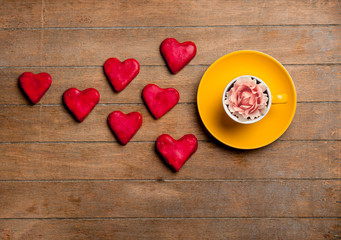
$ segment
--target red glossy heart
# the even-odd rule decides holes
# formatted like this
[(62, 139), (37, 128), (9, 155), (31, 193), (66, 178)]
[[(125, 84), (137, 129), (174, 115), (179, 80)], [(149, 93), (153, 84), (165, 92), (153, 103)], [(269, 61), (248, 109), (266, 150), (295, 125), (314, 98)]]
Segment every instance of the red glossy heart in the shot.
[(161, 53), (167, 64), (170, 70), (173, 74), (175, 74), (185, 67), (195, 56), (197, 51), (196, 46), (193, 42), (188, 41), (183, 43), (179, 43), (176, 39), (172, 38), (166, 38), (161, 44), (160, 49)]
[(115, 90), (115, 91), (119, 92), (123, 90), (138, 74), (140, 70), (140, 66), (138, 62), (134, 59), (128, 59), (121, 63), (118, 59), (114, 58), (110, 58), (105, 62), (104, 66), (104, 70), (107, 77)]
[(20, 76), (19, 81), (20, 86), (32, 103), (35, 104), (39, 102), (51, 85), (52, 81), (51, 77), (48, 73), (44, 73), (34, 74), (30, 72), (25, 72)]
[(193, 134), (189, 134), (184, 136), (178, 140), (174, 140), (171, 136), (167, 134), (162, 134), (164, 135), (159, 136), (156, 142), (156, 147), (158, 151), (162, 156), (165, 161), (170, 167), (178, 172), (183, 165), (196, 151), (198, 147), (198, 143), (196, 138)]
[(63, 100), (66, 105), (70, 111), (79, 122), (82, 122), (96, 105), (99, 101), (100, 97), (99, 93), (96, 89), (92, 88), (89, 88), (83, 91), (81, 91), (75, 88), (71, 88), (67, 90), (66, 90), (63, 95)]
[(111, 129), (121, 144), (126, 145), (136, 133), (138, 131), (142, 124), (142, 116), (140, 113), (136, 112), (132, 112), (128, 114), (125, 114), (120, 111), (113, 111), (108, 117), (108, 123)]
[(154, 117), (157, 119), (161, 117), (173, 108), (178, 102), (180, 97), (178, 92), (177, 90), (173, 88), (169, 88), (163, 89), (154, 84), (149, 84), (143, 89), (142, 96), (148, 108)]

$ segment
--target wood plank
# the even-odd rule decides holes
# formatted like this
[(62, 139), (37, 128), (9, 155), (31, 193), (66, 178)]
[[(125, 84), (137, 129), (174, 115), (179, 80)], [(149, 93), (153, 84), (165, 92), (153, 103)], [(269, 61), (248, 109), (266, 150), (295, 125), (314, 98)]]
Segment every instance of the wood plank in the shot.
[(116, 217), (261, 217), (341, 217), (340, 199), (341, 187), (341, 180), (325, 181), (316, 180), (298, 181), (282, 181), (150, 181), (142, 182), (126, 181), (42, 182), (0, 182), (1, 193), (0, 198), (0, 218), (71, 218)]
[(308, 141), (296, 142), (278, 141), (265, 148), (254, 151), (240, 151), (222, 147), (211, 142), (201, 142), (198, 150), (176, 175), (163, 162), (156, 153), (154, 143), (138, 143), (134, 142), (124, 146), (114, 143), (81, 143), (21, 144), (0, 144), (0, 180), (84, 179), (220, 179), (252, 179), (281, 178), (301, 178), (305, 179), (320, 178), (341, 178), (341, 142), (320, 142)]
[[(143, 123), (142, 127), (133, 138), (133, 141), (154, 141), (160, 135), (164, 133), (169, 133), (175, 138), (179, 138), (186, 134), (190, 133), (195, 134), (199, 140), (207, 140), (211, 138), (202, 125), (198, 115), (196, 104), (178, 104), (168, 113), (160, 119), (156, 120), (152, 118), (146, 107), (142, 104), (131, 104), (127, 105), (97, 105), (84, 122), (80, 123), (76, 122), (63, 105), (49, 106), (42, 105), (38, 106), (22, 105), (18, 106), (4, 105), (0, 107), (0, 142), (51, 141), (116, 141), (108, 126), (106, 121), (107, 117), (112, 111), (119, 110), (126, 113), (134, 111), (139, 111), (143, 117)], [(341, 140), (340, 113), (341, 102), (332, 102), (330, 103), (299, 103), (297, 107), (296, 114), (291, 126), (281, 138), (284, 140), (323, 140), (327, 139), (334, 140)]]
[(0, 28), (8, 28), (31, 27), (42, 27), (42, 1), (32, 0), (14, 0), (10, 1), (4, 0), (0, 0)]
[[(53, 77), (53, 85), (39, 103), (44, 104), (62, 104), (61, 96), (65, 90), (72, 86), (81, 89), (92, 87), (96, 88), (101, 94), (101, 103), (141, 103), (141, 91), (148, 83), (154, 83), (162, 87), (175, 87), (180, 93), (180, 103), (196, 102), (196, 96), (197, 90), (200, 80), (208, 66), (189, 66), (185, 68), (179, 73), (175, 75), (171, 75), (166, 67), (162, 66), (142, 66), (140, 73), (134, 81), (123, 91), (119, 93), (115, 93), (105, 76), (101, 67), (91, 68), (39, 68), (35, 69), (21, 68), (8, 68), (0, 69), (0, 104), (27, 104), (28, 100), (24, 96), (18, 86), (18, 79), (21, 74), (26, 71), (33, 71), (34, 73), (47, 72)], [(289, 65), (285, 66), (295, 82), (298, 101), (341, 101), (341, 65), (331, 65), (327, 66), (315, 65)]]
[(288, 240), (305, 239), (337, 239), (341, 231), (339, 219), (118, 219), (112, 220), (0, 220), (0, 237), (3, 239), (74, 239), (149, 239), (225, 239), (284, 239)]
[[(103, 0), (99, 2), (84, 0), (86, 1), (72, 2), (69, 6), (65, 5), (64, 1), (50, 1), (46, 2), (46, 11), (48, 11), (45, 20), (47, 26), (109, 26), (177, 26), (217, 25), (288, 24), (309, 24), (316, 23), (333, 24), (331, 23), (339, 24), (341, 19), (338, 2), (334, 1), (325, 2), (320, 0), (313, 3), (296, 1), (277, 1), (265, 2), (260, 0), (254, 1), (221, 1), (217, 0), (211, 1), (192, 1), (188, 0), (179, 2), (163, 2), (161, 6), (157, 0), (149, 1), (141, 1), (137, 0), (129, 1), (124, 1), (115, 4), (109, 3)], [(244, 17), (252, 12), (253, 17), (249, 19)], [(141, 9), (136, 12), (136, 8)]]
[[(330, 103), (312, 104), (298, 104), (296, 111), (295, 117), (292, 124), (289, 128), (283, 135), (281, 139), (293, 140), (298, 139), (334, 139), (340, 140), (341, 136), (341, 117), (340, 113), (341, 105), (338, 103)], [(325, 114), (329, 111), (333, 111), (333, 114)]]
[[(269, 1), (256, 0), (240, 1), (236, 0), (230, 1), (221, 1), (217, 0), (205, 1), (198, 1), (184, 0), (180, 2), (169, 1), (160, 2), (156, 0), (148, 1), (142, 1), (136, 0), (112, 2), (101, 0), (55, 1), (48, 0), (42, 1), (31, 1), (18, 0), (14, 1), (3, 1), (0, 9), (2, 13), (0, 19), (1, 27), (11, 28), (16, 27), (104, 27), (131, 26), (205, 26), (220, 25), (224, 26), (233, 25), (260, 25), (311, 24), (340, 24), (340, 14), (338, 1), (325, 1), (321, 0), (313, 1), (297, 1), (293, 0), (287, 1)], [(247, 17), (251, 12), (253, 17)], [(20, 11), (20, 15), (16, 14)]]
[(304, 26), (254, 27), (242, 27), (167, 28), (119, 29), (78, 29), (28, 30), (24, 31), (16, 30), (0, 31), (0, 45), (3, 50), (0, 66), (86, 66), (90, 65), (102, 66), (106, 59), (110, 57), (116, 57), (120, 59), (135, 58), (143, 65), (165, 65), (164, 61), (161, 56), (159, 50), (160, 43), (167, 37), (174, 37), (180, 41), (192, 40), (197, 44), (198, 54), (190, 64), (210, 64), (223, 55), (241, 49), (251, 49), (264, 52), (276, 58), (283, 64), (341, 63), (341, 45), (339, 40), (341, 36), (341, 26)]

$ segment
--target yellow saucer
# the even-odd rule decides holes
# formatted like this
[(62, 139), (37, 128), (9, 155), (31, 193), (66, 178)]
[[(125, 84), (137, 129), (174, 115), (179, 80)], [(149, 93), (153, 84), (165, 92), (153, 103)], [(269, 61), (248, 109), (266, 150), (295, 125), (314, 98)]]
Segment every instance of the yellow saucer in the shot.
[[(274, 58), (266, 54), (257, 51), (245, 50), (230, 53), (222, 57), (213, 63), (207, 70), (203, 76), (199, 85), (197, 95), (197, 100), (198, 110), (203, 123), (209, 132), (219, 141), (229, 146), (240, 149), (253, 149), (262, 147), (271, 143), (281, 136), (289, 126), (294, 116), (296, 108), (296, 93), (294, 84), (287, 70)], [(256, 123), (250, 124), (241, 124), (236, 122), (229, 118), (223, 108), (222, 101), (222, 97), (224, 89), (229, 82), (237, 77), (244, 75), (253, 75), (263, 80), (269, 86), (272, 95), (283, 94), (287, 94), (289, 101), (285, 104), (272, 104), (268, 113), (263, 119)]]

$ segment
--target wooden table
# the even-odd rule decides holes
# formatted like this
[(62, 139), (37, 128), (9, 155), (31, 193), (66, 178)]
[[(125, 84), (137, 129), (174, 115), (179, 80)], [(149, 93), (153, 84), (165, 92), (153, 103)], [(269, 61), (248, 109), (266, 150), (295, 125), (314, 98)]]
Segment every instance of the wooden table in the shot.
[[(108, 1), (102, 0), (54, 1), (0, 0), (0, 49), (0, 239), (341, 239), (341, 193), (340, 142), (341, 136), (341, 4), (338, 0), (288, 1), (237, 0), (177, 1)], [(251, 49), (264, 52), (278, 59), (287, 68), (296, 85), (298, 101), (296, 115), (290, 127), (280, 139), (266, 147), (251, 151), (235, 150), (220, 144), (208, 135), (199, 118), (196, 106), (196, 93), (201, 77), (210, 64), (223, 55), (240, 49)], [(194, 133), (199, 141), (199, 149), (178, 173), (172, 173), (155, 152), (155, 140), (161, 133), (168, 133), (177, 139), (188, 133)], [(179, 90), (181, 99), (174, 109), (159, 120), (153, 120), (141, 98), (142, 88), (149, 83), (154, 83), (162, 87), (174, 87)], [(170, 74), (159, 52), (160, 43), (167, 37), (173, 37), (182, 42), (190, 40), (196, 43), (199, 52), (191, 63), (176, 75)], [(61, 96), (70, 87), (99, 89), (101, 101), (83, 123), (76, 122), (63, 106)], [(137, 59), (141, 65), (140, 75), (123, 91), (115, 94), (103, 72), (103, 63), (110, 57)], [(139, 111), (144, 117), (143, 127), (127, 146), (119, 146), (107, 125), (106, 118), (114, 109), (126, 112)], [(50, 73), (53, 79), (51, 88), (37, 105), (31, 106), (18, 87), (18, 77), (25, 71)]]

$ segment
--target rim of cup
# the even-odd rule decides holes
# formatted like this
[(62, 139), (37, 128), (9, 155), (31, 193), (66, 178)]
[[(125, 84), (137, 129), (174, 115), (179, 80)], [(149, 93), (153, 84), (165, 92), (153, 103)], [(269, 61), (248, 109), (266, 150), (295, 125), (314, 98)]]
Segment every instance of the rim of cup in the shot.
[[(255, 76), (251, 75), (241, 75), (243, 76), (239, 76), (228, 83), (224, 90), (222, 98), (222, 101), (223, 107), (225, 111), (230, 118), (236, 122), (243, 124), (250, 124), (255, 123), (259, 121), (265, 117), (269, 111), (271, 106), (272, 100), (271, 96), (271, 92), (269, 88), (265, 82), (259, 78)], [(228, 105), (225, 104), (225, 100), (226, 94), (233, 86), (236, 81), (242, 77), (250, 77), (256, 79), (257, 83), (262, 83), (266, 86), (267, 90), (264, 92), (266, 92), (268, 96), (268, 100), (267, 109), (264, 115), (262, 115), (259, 117), (252, 120), (250, 119), (251, 120), (242, 121), (232, 114), (228, 108)]]

